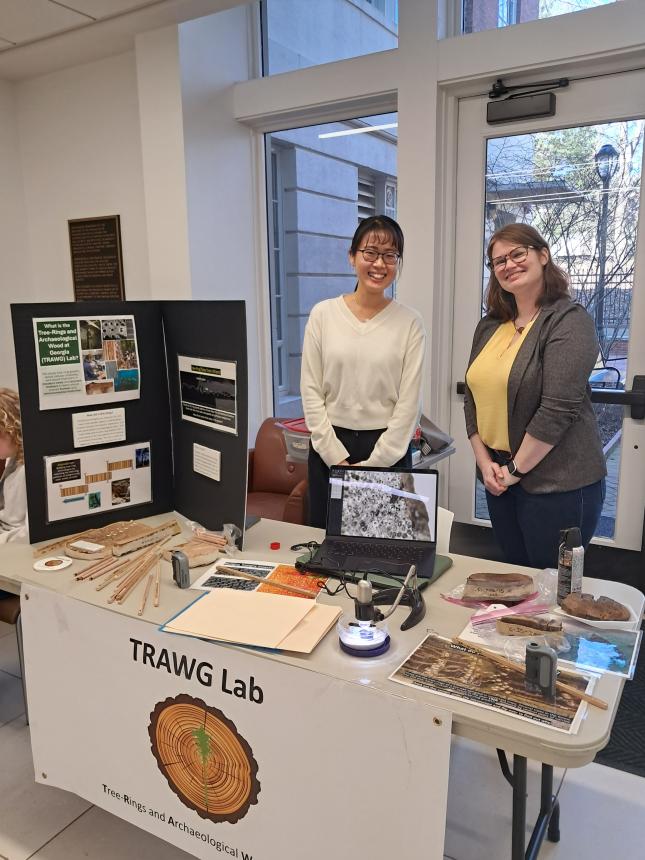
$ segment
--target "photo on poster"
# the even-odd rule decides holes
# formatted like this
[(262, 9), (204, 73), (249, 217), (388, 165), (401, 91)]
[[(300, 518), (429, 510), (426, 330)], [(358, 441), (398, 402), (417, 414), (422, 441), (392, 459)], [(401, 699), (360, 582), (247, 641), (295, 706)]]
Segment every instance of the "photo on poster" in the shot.
[(41, 410), (73, 407), (138, 398), (141, 383), (135, 321), (133, 316), (106, 316), (98, 318), (73, 317), (63, 318), (35, 318), (33, 322), (36, 347), (39, 396), (39, 405)]
[(137, 448), (135, 452), (135, 465), (137, 469), (149, 467), (150, 465), (150, 450), (148, 446), (143, 448)]
[(237, 399), (236, 362), (178, 356), (181, 410), (183, 419), (224, 432), (237, 434)]
[[(389, 677), (395, 682), (446, 697), (460, 700), (557, 730), (574, 734), (578, 731), (583, 716), (586, 712), (586, 704), (576, 696), (558, 689), (554, 701), (550, 702), (539, 693), (526, 689), (524, 672), (502, 666), (490, 660), (485, 654), (430, 632), (423, 641)], [(567, 671), (559, 671), (558, 679), (584, 693), (591, 693), (595, 683), (595, 677)]]
[[(45, 466), (47, 497), (47, 521), (51, 522), (110, 511), (116, 508), (144, 504), (152, 501), (152, 484), (150, 464), (150, 441), (108, 448), (44, 457)], [(144, 458), (147, 466), (137, 466)]]

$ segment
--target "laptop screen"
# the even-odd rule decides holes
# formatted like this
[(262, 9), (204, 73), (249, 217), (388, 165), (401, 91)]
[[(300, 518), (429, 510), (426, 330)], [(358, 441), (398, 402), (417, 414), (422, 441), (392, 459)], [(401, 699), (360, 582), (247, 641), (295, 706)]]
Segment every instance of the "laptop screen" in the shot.
[(360, 467), (339, 468), (333, 466), (330, 471), (327, 529), (327, 536), (354, 536), (366, 539), (375, 538), (434, 543), (436, 538), (438, 475), (437, 470), (384, 469)]

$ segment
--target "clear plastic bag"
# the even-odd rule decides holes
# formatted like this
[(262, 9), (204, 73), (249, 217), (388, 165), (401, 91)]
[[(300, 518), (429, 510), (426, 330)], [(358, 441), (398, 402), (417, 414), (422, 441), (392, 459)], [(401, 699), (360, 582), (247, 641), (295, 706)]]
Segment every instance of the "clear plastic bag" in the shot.
[(238, 550), (236, 542), (241, 536), (241, 530), (235, 524), (229, 523), (224, 524), (222, 530), (218, 531), (208, 530), (200, 524), (194, 521), (186, 521), (186, 525), (191, 529), (194, 537), (205, 542), (214, 544), (223, 555), (234, 555)]
[[(536, 591), (527, 599), (514, 605), (497, 610), (491, 609), (488, 614), (477, 613), (476, 625), (503, 615), (516, 614), (528, 614), (545, 612), (557, 603), (557, 570), (551, 569), (545, 569), (532, 574)], [(492, 601), (481, 601), (475, 602), (462, 599), (465, 585), (464, 582), (449, 592), (441, 594), (442, 598), (449, 602), (472, 608), (489, 606)]]
[[(510, 659), (520, 662), (525, 660), (527, 642), (535, 642), (553, 648), (560, 658), (567, 659), (572, 646), (562, 631), (541, 633), (537, 630), (525, 636), (500, 634), (496, 628), (496, 617), (518, 614), (499, 604), (495, 604), (474, 614), (471, 620), (469, 634), (464, 637), (466, 642), (471, 642), (503, 654)], [(546, 617), (550, 617), (547, 609), (536, 610), (535, 615), (538, 611)], [(526, 615), (531, 613), (525, 610), (521, 613)], [(554, 614), (553, 619), (558, 618)]]

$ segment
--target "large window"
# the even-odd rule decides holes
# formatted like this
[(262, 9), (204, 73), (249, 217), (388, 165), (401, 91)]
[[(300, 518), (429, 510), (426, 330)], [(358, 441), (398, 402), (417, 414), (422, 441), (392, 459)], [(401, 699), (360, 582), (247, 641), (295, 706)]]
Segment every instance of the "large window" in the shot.
[(619, 0), (463, 0), (462, 33), (470, 33), (510, 26), (520, 23), (542, 19), (584, 10), (621, 1)]
[(264, 39), (264, 75), (270, 75), (395, 48), (398, 43), (398, 0), (298, 0), (262, 0), (262, 15)]
[(267, 134), (267, 204), (271, 302), (274, 414), (281, 417), (302, 416), (299, 388), (303, 331), (311, 308), (319, 301), (351, 291), (354, 287), (354, 277), (348, 258), (350, 242), (359, 220), (373, 214), (396, 216), (397, 137), (395, 113)]
[[(583, 305), (595, 320), (600, 352), (590, 382), (593, 387), (624, 388), (627, 376), (627, 358), (631, 321), (645, 121), (639, 119), (488, 139), (486, 164), (485, 245), (493, 232), (508, 223), (518, 221), (533, 224), (550, 243), (555, 261), (569, 274), (571, 296)], [(614, 535), (623, 430), (623, 405), (594, 404), (607, 464), (607, 493), (597, 535), (607, 537)], [(483, 487), (479, 484), (476, 501), (476, 516), (487, 519), (487, 508)], [(482, 265), (482, 297), (488, 281), (488, 273)]]

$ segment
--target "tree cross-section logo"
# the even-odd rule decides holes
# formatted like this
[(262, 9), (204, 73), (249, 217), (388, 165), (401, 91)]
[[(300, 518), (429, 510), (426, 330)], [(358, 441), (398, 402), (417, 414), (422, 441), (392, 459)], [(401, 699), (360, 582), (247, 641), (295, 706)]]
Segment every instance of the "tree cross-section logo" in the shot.
[(184, 694), (157, 703), (152, 713), (148, 730), (153, 754), (171, 789), (185, 805), (194, 810), (203, 818), (218, 822), (235, 823), (245, 815), (252, 804), (256, 804), (260, 787), (257, 777), (258, 766), (249, 743), (238, 733), (234, 723), (216, 708), (208, 706), (201, 700)]

